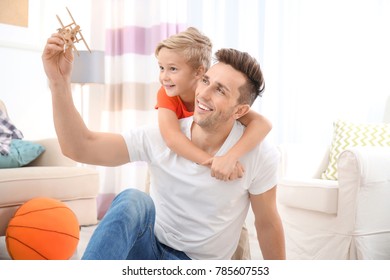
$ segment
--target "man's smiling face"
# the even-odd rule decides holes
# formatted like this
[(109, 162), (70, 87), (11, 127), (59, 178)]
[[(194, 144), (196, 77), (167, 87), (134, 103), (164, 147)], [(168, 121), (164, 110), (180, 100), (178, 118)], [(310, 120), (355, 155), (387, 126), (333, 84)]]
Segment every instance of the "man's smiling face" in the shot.
[(239, 87), (245, 83), (245, 78), (243, 74), (229, 65), (222, 63), (217, 63), (208, 70), (199, 83), (196, 91), (195, 100), (194, 121), (200, 126), (204, 128), (216, 128), (229, 122), (235, 120), (234, 115), (237, 109), (239, 93)]

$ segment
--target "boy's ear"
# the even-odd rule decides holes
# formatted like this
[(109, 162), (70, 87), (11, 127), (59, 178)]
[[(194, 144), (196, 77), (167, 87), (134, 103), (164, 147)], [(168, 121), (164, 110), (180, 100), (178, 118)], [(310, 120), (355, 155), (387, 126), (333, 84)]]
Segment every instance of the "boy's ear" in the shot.
[(250, 106), (247, 104), (241, 104), (237, 105), (235, 112), (233, 115), (234, 119), (236, 119), (236, 120), (240, 118), (246, 114), (250, 111)]
[(195, 73), (196, 77), (202, 77), (204, 75), (205, 71), (205, 67), (202, 65), (200, 66), (199, 66)]

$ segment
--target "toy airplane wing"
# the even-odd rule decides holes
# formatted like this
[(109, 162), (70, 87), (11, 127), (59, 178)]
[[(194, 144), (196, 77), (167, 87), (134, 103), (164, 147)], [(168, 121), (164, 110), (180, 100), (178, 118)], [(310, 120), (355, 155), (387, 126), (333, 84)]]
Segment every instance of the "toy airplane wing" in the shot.
[(61, 28), (57, 29), (63, 38), (65, 42), (64, 49), (68, 47), (71, 47), (79, 54), (74, 44), (80, 42), (82, 40), (89, 52), (91, 52), (91, 51), (82, 34), (79, 25), (77, 25), (71, 13), (67, 7), (66, 8), (72, 21), (70, 24), (66, 25), (63, 24), (59, 16), (57, 15), (56, 15), (58, 20), (61, 25)]

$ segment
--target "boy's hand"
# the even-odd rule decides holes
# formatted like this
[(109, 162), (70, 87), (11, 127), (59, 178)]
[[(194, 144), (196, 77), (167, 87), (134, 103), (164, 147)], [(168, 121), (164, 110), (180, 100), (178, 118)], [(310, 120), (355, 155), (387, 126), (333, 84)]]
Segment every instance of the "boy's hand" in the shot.
[(72, 69), (73, 65), (73, 53), (72, 48), (67, 48), (64, 52), (64, 41), (61, 36), (57, 32), (48, 39), (43, 52), (42, 57), (43, 64), (45, 72), (50, 82), (70, 82)]
[(225, 155), (225, 156), (218, 157), (214, 157), (203, 163), (203, 165), (210, 166), (211, 170), (211, 176), (223, 181), (234, 180), (242, 177), (244, 172), (244, 169), (240, 162), (235, 159), (229, 157), (229, 156)]

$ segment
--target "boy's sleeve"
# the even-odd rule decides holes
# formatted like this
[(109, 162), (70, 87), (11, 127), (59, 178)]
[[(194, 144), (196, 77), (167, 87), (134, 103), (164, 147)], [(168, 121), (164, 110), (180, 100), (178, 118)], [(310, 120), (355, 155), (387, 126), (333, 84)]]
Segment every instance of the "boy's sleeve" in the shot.
[(185, 118), (193, 115), (193, 112), (189, 112), (186, 108), (184, 104), (178, 96), (170, 97), (167, 95), (165, 90), (162, 86), (158, 91), (157, 96), (157, 104), (155, 105), (155, 109), (162, 108), (168, 109), (174, 112), (176, 115), (178, 119)]
[(178, 99), (167, 96), (167, 95), (164, 88), (162, 87), (161, 86), (157, 94), (157, 104), (155, 105), (155, 109), (162, 108), (170, 109), (176, 113), (177, 110), (176, 110), (179, 105), (177, 100)]

